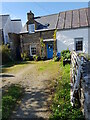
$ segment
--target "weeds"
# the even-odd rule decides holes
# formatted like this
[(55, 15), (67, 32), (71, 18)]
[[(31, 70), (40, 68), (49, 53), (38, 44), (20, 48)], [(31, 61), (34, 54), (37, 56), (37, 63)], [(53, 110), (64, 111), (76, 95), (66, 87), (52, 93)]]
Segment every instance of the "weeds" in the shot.
[(52, 98), (53, 102), (52, 103), (51, 109), (52, 111), (52, 115), (50, 116), (50, 120), (84, 120), (84, 118), (82, 114), (81, 110), (78, 105), (73, 108), (70, 103), (70, 83), (69, 85), (70, 81), (70, 65), (66, 65), (64, 68), (61, 61), (60, 68), (60, 75), (56, 82), (57, 82), (57, 85), (55, 89), (54, 98)]
[(2, 98), (2, 120), (7, 119), (9, 118), (11, 113), (12, 113), (12, 111), (16, 104), (17, 100), (21, 97), (22, 93), (22, 89), (21, 86), (17, 85), (13, 85), (9, 87), (7, 91), (8, 92), (5, 92)]

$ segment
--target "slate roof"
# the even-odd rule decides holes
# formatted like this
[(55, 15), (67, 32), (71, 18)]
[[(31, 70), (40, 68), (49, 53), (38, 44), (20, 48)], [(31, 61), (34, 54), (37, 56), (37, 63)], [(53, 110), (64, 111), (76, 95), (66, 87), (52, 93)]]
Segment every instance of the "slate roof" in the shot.
[(80, 9), (72, 10), (61, 12), (59, 14), (57, 26), (57, 29), (62, 29), (60, 30), (64, 29), (68, 29), (77, 28), (86, 27), (90, 26), (90, 16), (89, 11), (90, 13), (90, 8), (84, 8)]
[(3, 29), (8, 19), (9, 15), (0, 15), (0, 29)]
[(57, 22), (58, 20), (58, 15), (60, 14), (54, 14), (45, 16), (37, 17), (34, 19), (38, 24), (38, 26), (37, 30), (46, 29), (51, 30), (52, 29), (56, 29)]

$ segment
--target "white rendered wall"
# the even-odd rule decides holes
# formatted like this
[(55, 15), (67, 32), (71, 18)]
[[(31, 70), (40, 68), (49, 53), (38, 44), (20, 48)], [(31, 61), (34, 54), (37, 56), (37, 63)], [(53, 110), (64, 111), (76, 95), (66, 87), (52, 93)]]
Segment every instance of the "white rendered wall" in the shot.
[(61, 30), (58, 30), (56, 35), (57, 43), (57, 52), (61, 52), (62, 50), (66, 50), (68, 48), (71, 50), (75, 50), (74, 38), (81, 38), (79, 37), (83, 38), (83, 52), (88, 53), (88, 28), (80, 28), (78, 29)]
[[(9, 40), (8, 33), (17, 33), (17, 34), (21, 32), (22, 26), (22, 22), (20, 21), (11, 21), (10, 16), (9, 16), (7, 21), (3, 29), (4, 37), (4, 41), (6, 45), (7, 42), (11, 42)], [(6, 37), (7, 35), (7, 39)]]
[[(12, 30), (11, 20), (9, 16), (8, 19), (3, 29), (4, 37), (4, 41), (5, 43), (9, 42), (8, 33), (13, 31)], [(8, 40), (7, 42), (6, 37), (6, 35)]]

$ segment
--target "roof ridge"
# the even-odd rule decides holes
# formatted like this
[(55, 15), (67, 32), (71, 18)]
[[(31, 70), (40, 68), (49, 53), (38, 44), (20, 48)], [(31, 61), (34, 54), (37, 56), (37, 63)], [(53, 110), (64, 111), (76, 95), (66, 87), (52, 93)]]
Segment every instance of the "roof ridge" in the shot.
[(8, 14), (3, 15), (5, 14), (1, 15), (0, 16), (11, 16)]
[(11, 19), (11, 21), (21, 21), (21, 19)]
[(34, 18), (45, 17), (54, 15), (58, 15), (60, 13), (54, 13), (56, 14), (51, 14), (42, 16), (38, 16)]

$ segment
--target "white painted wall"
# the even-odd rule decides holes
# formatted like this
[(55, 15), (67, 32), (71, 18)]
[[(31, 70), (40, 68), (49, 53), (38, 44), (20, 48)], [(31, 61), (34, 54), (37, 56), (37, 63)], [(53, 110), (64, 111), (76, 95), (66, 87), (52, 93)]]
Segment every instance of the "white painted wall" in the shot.
[(17, 34), (21, 32), (22, 26), (22, 22), (20, 21), (11, 21), (11, 20), (10, 16), (9, 16), (5, 25), (3, 29), (4, 39), (5, 45), (8, 41), (9, 42), (8, 32), (9, 33), (17, 33)]
[(68, 48), (71, 50), (75, 50), (75, 46), (74, 41), (75, 38), (79, 38), (82, 37), (83, 39), (83, 52), (88, 53), (88, 28), (79, 28), (77, 29), (62, 30), (58, 30), (56, 34), (57, 44), (57, 52), (61, 52), (62, 50), (66, 50)]
[[(10, 16), (9, 16), (5, 25), (3, 29), (4, 37), (4, 41), (5, 43), (9, 42), (9, 40), (8, 33), (12, 31), (12, 28)], [(7, 35), (7, 39), (6, 37)]]

